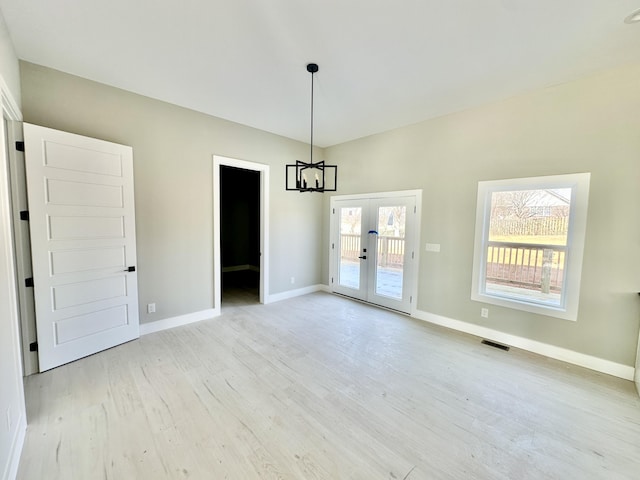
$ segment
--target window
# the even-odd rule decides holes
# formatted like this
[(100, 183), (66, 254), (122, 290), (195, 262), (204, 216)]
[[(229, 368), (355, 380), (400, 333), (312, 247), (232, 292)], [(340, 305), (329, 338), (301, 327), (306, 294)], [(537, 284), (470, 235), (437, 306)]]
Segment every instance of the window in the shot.
[(563, 175), (479, 182), (478, 187), (472, 290), (471, 299), (483, 302), (576, 321), (578, 306), (590, 177), (589, 173)]

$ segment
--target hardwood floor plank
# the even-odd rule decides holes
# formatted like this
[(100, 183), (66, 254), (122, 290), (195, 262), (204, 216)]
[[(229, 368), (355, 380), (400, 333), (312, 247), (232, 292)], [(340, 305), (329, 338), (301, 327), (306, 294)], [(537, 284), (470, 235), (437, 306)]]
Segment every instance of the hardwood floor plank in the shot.
[(268, 305), (243, 305), (240, 297), (223, 307), (222, 317), (157, 333), (27, 379), (26, 392), (29, 425), (18, 476), (20, 480), (167, 479), (327, 479), (398, 480), (437, 479), (639, 479), (640, 464), (640, 402), (632, 383), (518, 350), (504, 352), (479, 344), (480, 339), (320, 292)]

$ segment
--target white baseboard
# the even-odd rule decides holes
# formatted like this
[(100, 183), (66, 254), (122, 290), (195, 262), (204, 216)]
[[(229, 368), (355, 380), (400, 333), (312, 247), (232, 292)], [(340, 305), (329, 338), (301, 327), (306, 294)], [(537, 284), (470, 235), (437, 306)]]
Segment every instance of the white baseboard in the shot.
[(168, 318), (147, 323), (140, 324), (140, 336), (144, 335), (196, 322), (213, 318), (218, 316), (221, 314), (220, 307)]
[(27, 426), (26, 422), (26, 418), (23, 414), (18, 421), (16, 428), (16, 432), (13, 439), (9, 456), (8, 457), (8, 463), (4, 471), (3, 480), (14, 480), (17, 476), (20, 459), (25, 439)]
[[(221, 315), (221, 309), (218, 307), (188, 314), (140, 324), (140, 336), (200, 321), (213, 318)], [(266, 295), (264, 303), (267, 304), (319, 291), (330, 291), (326, 285), (320, 284), (279, 293), (272, 295)]]
[(633, 367), (629, 366), (548, 344), (502, 332), (485, 327), (418, 310), (412, 314), (416, 318), (431, 323), (449, 328), (525, 350), (548, 357), (628, 380), (633, 380), (635, 371)]
[(267, 304), (300, 296), (320, 291), (325, 291), (326, 285), (317, 284), (314, 285), (297, 289), (266, 296), (264, 303)]

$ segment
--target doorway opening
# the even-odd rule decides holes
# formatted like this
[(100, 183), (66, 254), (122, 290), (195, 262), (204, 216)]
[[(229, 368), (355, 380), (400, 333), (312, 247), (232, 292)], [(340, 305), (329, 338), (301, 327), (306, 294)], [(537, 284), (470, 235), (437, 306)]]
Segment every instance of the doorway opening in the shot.
[(221, 304), (225, 306), (233, 306), (259, 303), (260, 271), (260, 172), (222, 165), (220, 169), (220, 211), (221, 263), (222, 272), (221, 285), (222, 291)]
[(220, 314), (222, 305), (229, 306), (264, 303), (268, 290), (269, 256), (268, 258), (269, 166), (262, 164), (213, 155), (213, 162), (214, 295), (214, 309)]
[(418, 253), (416, 246), (420, 229), (418, 208), (421, 203), (421, 190), (358, 195), (337, 196), (331, 197), (331, 290), (337, 293), (409, 314), (415, 309)]

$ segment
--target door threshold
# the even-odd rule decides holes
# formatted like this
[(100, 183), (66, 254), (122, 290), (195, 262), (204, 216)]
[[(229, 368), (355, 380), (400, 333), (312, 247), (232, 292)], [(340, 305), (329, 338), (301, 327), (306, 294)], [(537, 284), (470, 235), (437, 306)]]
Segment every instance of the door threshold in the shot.
[(409, 312), (406, 312), (401, 310), (395, 309), (385, 306), (364, 300), (334, 291), (331, 291), (332, 294), (351, 300), (367, 305), (375, 307), (396, 313), (411, 317), (413, 315)]

